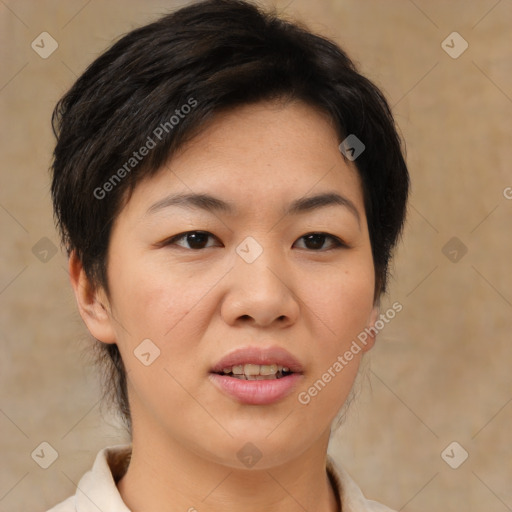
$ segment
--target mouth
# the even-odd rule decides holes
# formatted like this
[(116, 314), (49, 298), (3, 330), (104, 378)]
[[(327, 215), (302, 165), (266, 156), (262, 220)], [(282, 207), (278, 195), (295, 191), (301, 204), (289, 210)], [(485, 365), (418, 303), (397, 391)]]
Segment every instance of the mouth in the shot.
[(277, 347), (264, 348), (260, 347), (245, 347), (232, 352), (216, 363), (210, 371), (210, 379), (213, 385), (224, 394), (239, 403), (249, 405), (269, 405), (283, 400), (293, 392), (304, 378), (302, 366), (298, 360), (283, 348)]
[(283, 378), (296, 372), (291, 371), (288, 367), (276, 364), (267, 364), (263, 365), (247, 363), (245, 364), (235, 365), (231, 367), (223, 368), (221, 372), (212, 372), (217, 374), (243, 380), (274, 380)]

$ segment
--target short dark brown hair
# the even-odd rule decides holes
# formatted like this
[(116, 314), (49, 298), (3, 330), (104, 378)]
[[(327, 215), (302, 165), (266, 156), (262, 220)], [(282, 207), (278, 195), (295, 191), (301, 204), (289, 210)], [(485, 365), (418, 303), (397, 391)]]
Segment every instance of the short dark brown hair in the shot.
[[(300, 100), (326, 113), (333, 122), (341, 142), (350, 135), (357, 137), (366, 147), (354, 162), (361, 179), (375, 271), (375, 300), (386, 290), (390, 257), (403, 228), (409, 185), (409, 177), (400, 141), (389, 106), (379, 89), (357, 71), (353, 63), (337, 44), (244, 0), (205, 0), (187, 6), (127, 34), (94, 61), (58, 103), (53, 113), (52, 124), (57, 139), (52, 167), (53, 177), (51, 189), (57, 225), (68, 253), (75, 252), (92, 284), (108, 290), (106, 262), (112, 224), (138, 182), (158, 171), (179, 147), (196, 134), (206, 122), (221, 110), (266, 100)], [(103, 363), (108, 364), (106, 372), (109, 392), (116, 398), (123, 417), (130, 428), (130, 416), (124, 367), (117, 345), (98, 344)]]

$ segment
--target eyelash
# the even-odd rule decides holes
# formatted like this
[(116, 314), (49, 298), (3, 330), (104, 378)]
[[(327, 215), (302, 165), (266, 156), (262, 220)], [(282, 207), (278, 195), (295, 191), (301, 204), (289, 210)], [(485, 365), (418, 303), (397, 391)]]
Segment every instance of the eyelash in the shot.
[[(330, 239), (334, 246), (328, 249), (309, 249), (313, 252), (326, 252), (332, 250), (343, 248), (349, 248), (349, 246), (341, 239), (333, 235), (323, 232), (311, 232), (301, 236), (298, 240), (304, 239), (306, 237), (315, 235), (318, 236), (325, 237), (325, 239)], [(207, 235), (216, 238), (213, 234), (206, 231), (195, 230), (182, 233), (174, 236), (162, 242), (161, 246), (168, 246), (176, 244), (176, 242), (186, 238), (188, 235), (197, 234)], [(178, 246), (184, 249), (195, 251), (203, 250), (212, 247), (212, 246), (196, 249), (180, 246)]]

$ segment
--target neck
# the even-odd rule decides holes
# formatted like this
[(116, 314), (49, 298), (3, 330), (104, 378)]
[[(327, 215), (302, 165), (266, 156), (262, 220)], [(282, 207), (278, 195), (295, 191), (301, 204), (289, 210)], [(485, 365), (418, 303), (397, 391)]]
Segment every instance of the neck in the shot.
[(169, 439), (161, 442), (158, 436), (145, 436), (141, 440), (134, 430), (130, 463), (126, 473), (118, 483), (118, 489), (126, 505), (134, 512), (148, 511), (173, 512), (180, 510), (191, 512), (206, 510), (210, 512), (259, 512), (263, 510), (270, 512), (338, 512), (337, 500), (326, 470), (326, 455), (328, 440), (328, 433), (307, 450), (295, 458), (284, 463), (264, 469), (241, 469), (223, 465), (200, 456)]

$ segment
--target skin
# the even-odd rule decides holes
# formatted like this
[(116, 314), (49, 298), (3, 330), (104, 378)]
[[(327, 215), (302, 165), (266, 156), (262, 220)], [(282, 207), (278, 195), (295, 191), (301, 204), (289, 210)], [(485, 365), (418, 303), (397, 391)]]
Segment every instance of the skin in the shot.
[[(70, 258), (70, 276), (81, 314), (92, 335), (105, 343), (117, 343), (128, 373), (128, 388), (133, 424), (133, 453), (128, 471), (117, 485), (123, 499), (133, 512), (192, 510), (215, 512), (336, 511), (336, 501), (325, 470), (331, 423), (346, 400), (356, 376), (362, 354), (373, 346), (373, 339), (306, 407), (296, 397), (324, 374), (364, 328), (373, 325), (379, 313), (374, 303), (374, 269), (360, 181), (353, 164), (344, 160), (338, 149), (340, 141), (328, 118), (303, 102), (273, 103), (265, 102), (218, 114), (203, 131), (177, 153), (156, 175), (140, 183), (118, 216), (111, 235), (107, 268), (110, 294), (90, 285), (76, 256)], [(212, 365), (234, 348), (249, 346), (283, 346), (301, 362), (305, 370), (296, 389), (281, 401), (268, 405), (244, 405), (220, 392), (208, 378)], [(147, 214), (148, 208), (172, 193), (207, 193), (233, 204), (235, 213), (209, 212), (196, 207), (169, 206)], [(283, 215), (284, 208), (296, 199), (331, 191), (351, 200), (359, 218), (345, 205), (330, 205), (297, 214)], [(264, 251), (253, 263), (246, 263), (235, 250), (248, 235), (254, 238)], [(146, 367), (133, 354), (137, 346), (148, 337), (160, 350), (160, 356)], [(192, 250), (190, 237), (163, 244), (173, 236), (198, 229), (214, 235), (204, 239), (203, 248)], [(263, 456), (250, 470), (237, 457), (238, 451), (250, 441)], [(328, 236), (313, 246), (303, 235), (327, 232), (348, 244), (340, 248)]]

